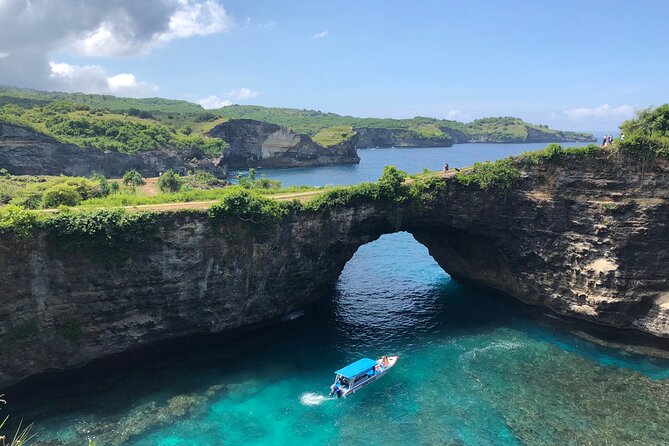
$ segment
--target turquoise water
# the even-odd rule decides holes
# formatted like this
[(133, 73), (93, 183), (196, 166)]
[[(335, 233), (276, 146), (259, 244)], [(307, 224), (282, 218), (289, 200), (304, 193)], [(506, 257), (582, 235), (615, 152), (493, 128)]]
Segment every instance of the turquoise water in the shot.
[[(87, 437), (94, 437), (99, 445), (407, 445), (669, 445), (669, 360), (601, 346), (583, 338), (593, 333), (607, 337), (610, 332), (578, 323), (567, 323), (540, 309), (525, 306), (506, 296), (454, 282), (408, 233), (395, 233), (361, 247), (346, 267), (336, 285), (317, 303), (276, 324), (232, 337), (209, 337), (176, 342), (136, 355), (51, 378), (14, 391), (11, 411), (37, 423), (40, 441), (50, 445), (85, 445)], [(363, 356), (376, 357), (383, 354), (400, 354), (399, 363), (386, 376), (347, 399), (326, 397), (336, 369)], [(382, 162), (370, 167), (370, 157), (362, 154), (365, 171), (381, 170)], [(417, 162), (402, 158), (416, 154), (402, 150), (392, 164)], [(312, 170), (312, 175), (327, 178), (323, 171)]]

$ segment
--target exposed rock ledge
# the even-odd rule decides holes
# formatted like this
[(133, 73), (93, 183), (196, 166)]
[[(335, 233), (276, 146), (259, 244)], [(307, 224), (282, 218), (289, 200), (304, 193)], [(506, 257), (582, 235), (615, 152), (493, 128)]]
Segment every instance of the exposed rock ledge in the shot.
[(357, 134), (337, 145), (330, 147), (325, 147), (316, 143), (307, 135), (296, 133), (286, 127), (264, 122), (247, 119), (232, 119), (215, 127), (209, 132), (210, 136), (222, 139), (231, 146), (225, 150), (224, 161), (229, 168), (263, 167), (293, 167), (316, 166), (335, 164), (357, 164), (360, 160), (356, 151), (358, 138)]
[(213, 226), (204, 214), (161, 214), (159, 231), (148, 246), (114, 268), (97, 263), (85, 253), (60, 252), (45, 234), (33, 240), (0, 237), (0, 318), (0, 388), (45, 370), (77, 367), (93, 359), (185, 335), (225, 331), (285, 314), (324, 295), (322, 291), (333, 284), (358, 247), (388, 232), (407, 230), (426, 246), (440, 265), (457, 279), (465, 279), (500, 290), (529, 303), (545, 306), (559, 313), (621, 328), (633, 329), (669, 338), (669, 166), (665, 163), (642, 171), (605, 159), (570, 159), (562, 166), (543, 164), (528, 171), (518, 188), (501, 197), (463, 186), (450, 177), (448, 187), (423, 208), (395, 207), (363, 201), (327, 212), (298, 214), (273, 227), (253, 228), (240, 221), (230, 221), (221, 227)]
[(225, 178), (226, 172), (219, 159), (208, 159), (203, 152), (196, 150), (185, 151), (169, 150), (146, 151), (134, 155), (116, 152), (82, 148), (75, 145), (62, 143), (52, 138), (22, 127), (0, 122), (0, 168), (5, 168), (13, 175), (53, 175), (88, 176), (95, 172), (99, 172), (109, 177), (119, 178), (127, 171), (133, 169), (138, 170), (143, 176), (154, 177), (169, 169), (184, 174), (191, 170), (205, 170), (220, 178)]

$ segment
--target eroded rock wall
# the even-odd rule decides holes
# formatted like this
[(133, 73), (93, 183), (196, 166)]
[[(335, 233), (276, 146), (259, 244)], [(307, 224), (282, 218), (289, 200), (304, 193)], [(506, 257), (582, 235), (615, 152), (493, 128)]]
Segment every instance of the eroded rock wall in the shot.
[(360, 160), (357, 154), (358, 134), (339, 144), (331, 147), (325, 147), (316, 143), (307, 135), (296, 133), (286, 127), (264, 122), (247, 119), (232, 119), (215, 127), (209, 132), (210, 136), (226, 141), (229, 145), (224, 154), (224, 162), (231, 168), (264, 167), (289, 167), (318, 166), (334, 164), (357, 164)]
[(38, 372), (79, 366), (93, 359), (185, 335), (226, 331), (278, 317), (320, 297), (335, 281), (358, 247), (388, 232), (407, 230), (426, 246), (439, 264), (456, 278), (498, 289), (529, 303), (545, 306), (557, 312), (620, 328), (635, 329), (661, 337), (669, 337), (669, 165), (661, 163), (652, 167), (622, 166), (615, 160), (570, 158), (562, 166), (546, 163), (527, 169), (518, 187), (504, 196), (461, 185), (451, 176), (438, 194), (424, 206), (382, 204), (362, 201), (347, 207), (293, 215), (278, 225), (260, 228), (235, 220), (213, 225), (204, 213), (168, 213), (159, 215), (159, 228), (152, 240), (125, 260), (111, 265), (95, 260), (95, 253), (62, 251), (44, 234), (34, 240), (0, 237), (0, 388)]
[(173, 150), (163, 150), (149, 151), (133, 154), (82, 148), (75, 145), (62, 143), (52, 138), (22, 127), (0, 122), (0, 168), (5, 168), (13, 175), (52, 175), (89, 176), (94, 172), (99, 172), (110, 178), (120, 178), (126, 171), (134, 169), (147, 177), (156, 177), (162, 172), (171, 169), (181, 174), (185, 174), (192, 170), (206, 170), (219, 178), (225, 178), (226, 172), (219, 159), (208, 158), (203, 152), (196, 150), (181, 151)]
[(409, 130), (403, 129), (371, 128), (356, 128), (356, 132), (360, 135), (359, 146), (364, 148), (387, 147), (450, 147), (454, 143), (452, 138), (448, 133), (441, 137), (430, 137), (422, 136), (415, 132)]

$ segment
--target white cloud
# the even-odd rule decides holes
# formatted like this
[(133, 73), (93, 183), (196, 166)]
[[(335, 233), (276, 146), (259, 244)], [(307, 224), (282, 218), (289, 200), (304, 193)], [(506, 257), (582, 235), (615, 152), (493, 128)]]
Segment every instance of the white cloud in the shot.
[(449, 110), (446, 114), (446, 119), (453, 120), (455, 120), (462, 115), (462, 112), (458, 110)]
[(126, 96), (139, 97), (146, 96), (157, 91), (159, 87), (150, 83), (138, 81), (133, 74), (123, 73), (109, 76), (101, 65), (86, 65), (82, 66), (63, 63), (57, 63), (52, 61), (50, 64), (51, 70), (50, 79), (58, 86), (63, 89), (79, 91), (87, 93), (116, 94)]
[(81, 54), (89, 56), (120, 56), (140, 53), (148, 53), (155, 45), (163, 44), (175, 39), (207, 35), (230, 30), (234, 25), (234, 21), (227, 14), (223, 6), (215, 0), (207, 0), (199, 3), (193, 0), (177, 0), (177, 7), (169, 17), (165, 28), (150, 34), (142, 33), (135, 29), (134, 17), (122, 10), (111, 15), (103, 21), (94, 29), (85, 33), (72, 43), (71, 47)]
[(316, 39), (321, 39), (326, 37), (329, 35), (329, 31), (327, 30), (324, 31), (316, 34), (314, 34), (313, 38)]
[(8, 57), (9, 57), (10, 54), (7, 52), (0, 52), (0, 59), (2, 59)]
[(626, 104), (618, 107), (613, 107), (608, 104), (606, 104), (593, 108), (575, 108), (564, 111), (568, 118), (574, 121), (578, 121), (608, 118), (614, 118), (623, 119), (634, 117), (634, 107)]
[(255, 98), (259, 95), (259, 92), (253, 90), (248, 88), (243, 87), (241, 88), (233, 89), (228, 92), (228, 97), (237, 100), (241, 100)]
[(86, 56), (128, 56), (147, 53), (157, 46), (164, 45), (172, 40), (212, 34), (232, 30), (235, 26), (234, 21), (224, 8), (221, 0), (108, 0), (101, 1), (80, 0), (0, 0), (0, 51), (12, 57), (0, 57), (0, 83), (12, 85), (51, 89), (59, 87), (54, 82), (50, 65), (54, 53), (65, 50)]
[(224, 107), (232, 104), (232, 101), (224, 100), (215, 95), (211, 95), (206, 98), (197, 101), (197, 103), (206, 109), (216, 109)]
[(226, 95), (230, 100), (223, 99), (215, 95), (211, 95), (196, 102), (206, 109), (210, 109), (221, 108), (232, 104), (232, 101), (241, 101), (254, 98), (258, 96), (260, 92), (244, 87), (230, 90)]
[(228, 16), (223, 6), (216, 0), (209, 0), (199, 3), (192, 0), (179, 0), (180, 7), (170, 18), (168, 31), (158, 36), (159, 41), (168, 41), (177, 38), (185, 38), (193, 36), (200, 36), (217, 33), (229, 30), (234, 27), (234, 22), (232, 18)]

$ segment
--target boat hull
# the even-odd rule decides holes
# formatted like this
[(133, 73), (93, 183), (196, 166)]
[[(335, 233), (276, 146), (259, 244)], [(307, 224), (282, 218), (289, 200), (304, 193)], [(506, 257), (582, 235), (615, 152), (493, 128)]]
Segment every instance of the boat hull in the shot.
[(375, 371), (374, 375), (373, 375), (368, 378), (360, 380), (358, 383), (354, 384), (349, 388), (342, 388), (335, 385), (331, 386), (331, 395), (335, 394), (339, 397), (345, 397), (352, 394), (368, 385), (377, 380), (386, 374), (390, 369), (394, 367), (398, 360), (399, 356), (388, 356), (388, 366), (384, 368), (379, 371)]

